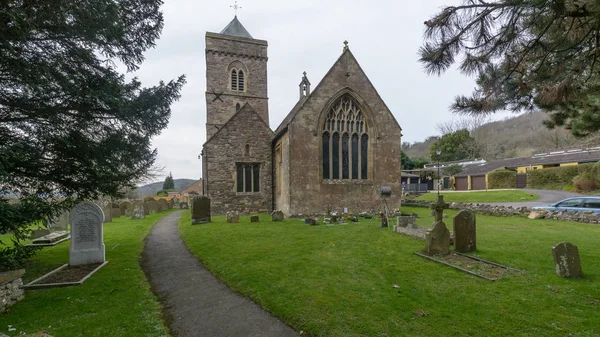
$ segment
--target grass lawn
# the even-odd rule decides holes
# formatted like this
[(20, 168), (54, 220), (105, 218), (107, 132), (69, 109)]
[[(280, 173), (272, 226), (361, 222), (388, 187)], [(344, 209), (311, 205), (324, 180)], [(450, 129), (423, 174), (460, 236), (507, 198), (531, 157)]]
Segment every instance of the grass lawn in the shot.
[[(304, 335), (313, 336), (545, 336), (600, 336), (600, 247), (597, 243), (600, 232), (598, 225), (507, 217), (501, 218), (477, 215), (477, 256), (526, 271), (494, 282), (478, 278), (417, 256), (414, 252), (424, 247), (423, 241), (403, 236), (377, 226), (376, 221), (368, 225), (366, 221), (356, 224), (311, 227), (296, 218), (275, 224), (265, 219), (269, 217), (261, 214), (261, 223), (249, 223), (249, 217), (242, 217), (240, 224), (227, 224), (222, 217), (214, 217), (211, 224), (190, 226), (189, 211), (183, 214), (179, 226), (183, 237), (191, 251), (214, 273), (235, 290), (249, 297)], [(562, 279), (555, 276), (551, 247), (562, 240), (578, 245), (586, 278), (581, 280)], [(403, 207), (403, 211), (421, 214), (418, 224), (429, 227), (432, 221), (428, 209)], [(447, 213), (452, 216), (456, 213), (451, 210)]]
[[(502, 190), (498, 191), (490, 190), (489, 191), (469, 192), (441, 192), (440, 194), (444, 196), (444, 201), (449, 202), (465, 202), (469, 203), (486, 202), (516, 202), (531, 201), (539, 199), (539, 195), (518, 190)], [(437, 193), (431, 192), (417, 197), (416, 200), (422, 200), (433, 201), (436, 199)]]
[[(15, 337), (20, 332), (32, 333), (44, 330), (52, 336), (169, 336), (168, 329), (163, 321), (160, 304), (151, 291), (144, 274), (139, 265), (139, 258), (143, 248), (143, 240), (153, 225), (168, 212), (149, 215), (144, 220), (132, 220), (128, 217), (113, 218), (113, 222), (104, 224), (104, 241), (108, 263), (80, 286), (34, 290), (26, 290), (25, 299), (10, 308), (8, 313), (0, 314), (0, 332)], [(69, 261), (69, 240), (55, 246), (42, 249), (26, 267), (27, 273), (23, 281), (28, 282)], [(17, 331), (7, 332), (9, 324)]]

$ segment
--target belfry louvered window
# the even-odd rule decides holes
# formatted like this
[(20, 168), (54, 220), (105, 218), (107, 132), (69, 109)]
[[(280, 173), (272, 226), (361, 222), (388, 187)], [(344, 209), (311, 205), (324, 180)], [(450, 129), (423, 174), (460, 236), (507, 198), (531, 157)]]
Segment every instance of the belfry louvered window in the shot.
[(328, 113), (323, 129), (322, 138), (322, 161), (323, 179), (368, 179), (368, 158), (369, 138), (367, 125), (365, 122), (363, 114), (358, 104), (352, 99), (350, 95), (344, 95), (336, 102)]
[(245, 75), (243, 70), (241, 69), (232, 69), (231, 72), (231, 90), (234, 91), (245, 91)]

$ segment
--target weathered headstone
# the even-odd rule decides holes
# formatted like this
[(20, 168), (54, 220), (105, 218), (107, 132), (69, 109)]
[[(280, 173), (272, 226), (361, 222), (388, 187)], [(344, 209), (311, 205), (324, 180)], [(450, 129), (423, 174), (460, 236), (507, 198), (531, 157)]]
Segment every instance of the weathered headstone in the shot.
[(158, 212), (162, 212), (168, 210), (168, 203), (166, 199), (159, 199), (157, 202), (157, 208)]
[(85, 201), (80, 203), (73, 208), (70, 213), (71, 237), (71, 244), (69, 254), (69, 264), (72, 266), (105, 262), (105, 247), (103, 241), (103, 229), (104, 215), (101, 208), (97, 205), (93, 203)]
[(192, 209), (191, 214), (192, 220), (192, 224), (202, 224), (211, 222), (211, 218), (210, 199), (205, 196), (197, 196), (192, 199)]
[(144, 216), (146, 216), (150, 214), (150, 205), (148, 201), (144, 201), (146, 202), (143, 202), (142, 207)]
[(102, 208), (105, 217), (104, 221), (105, 223), (110, 222), (112, 222), (112, 207), (111, 203), (106, 203)]
[(259, 222), (259, 216), (257, 215), (252, 215), (250, 218), (250, 222)]
[(53, 231), (63, 231), (68, 229), (69, 217), (69, 213), (66, 211), (64, 211), (56, 218), (49, 224), (49, 229)]
[(133, 210), (132, 212), (131, 219), (135, 220), (140, 219), (144, 219), (146, 214), (145, 215), (144, 208), (144, 203), (142, 202), (136, 202), (133, 206)]
[(41, 229), (36, 229), (32, 230), (31, 236), (30, 234), (31, 239), (37, 239), (41, 237), (45, 236), (51, 233), (50, 230), (43, 228), (39, 228)]
[(179, 208), (182, 209), (188, 209), (188, 203), (186, 202), (180, 202), (179, 204)]
[(152, 201), (148, 201), (147, 204), (148, 210), (150, 214), (157, 213), (159, 209), (158, 206), (158, 204), (156, 200), (150, 200)]
[(568, 278), (579, 278), (583, 277), (582, 269), (578, 249), (578, 247), (568, 242), (562, 242), (552, 247), (552, 252), (557, 276)]
[(453, 220), (454, 242), (455, 250), (459, 252), (470, 252), (476, 250), (476, 216), (472, 211), (468, 210), (460, 210), (456, 215)]
[(445, 224), (442, 220), (443, 216), (443, 209), (448, 208), (449, 205), (443, 201), (443, 196), (439, 195), (435, 204), (431, 204), (431, 209), (436, 210), (436, 220), (432, 228), (428, 230), (425, 236), (425, 246), (424, 253), (429, 256), (436, 255), (445, 255), (449, 253), (450, 233)]
[(226, 213), (226, 219), (227, 223), (239, 223), (239, 213), (236, 211), (230, 211)]
[(123, 201), (119, 204), (120, 214), (126, 216), (131, 216), (132, 210), (132, 204), (131, 202), (126, 200), (127, 201)]
[(170, 200), (172, 201), (175, 208), (179, 207), (180, 202), (179, 198), (175, 197)]
[(111, 211), (111, 217), (113, 218), (117, 218), (121, 216), (120, 208), (112, 208)]
[(174, 205), (174, 203), (172, 199), (169, 199), (167, 203), (168, 209), (173, 209)]
[(273, 211), (271, 215), (272, 215), (272, 221), (274, 222), (279, 221), (283, 221), (284, 219), (284, 215), (282, 211)]

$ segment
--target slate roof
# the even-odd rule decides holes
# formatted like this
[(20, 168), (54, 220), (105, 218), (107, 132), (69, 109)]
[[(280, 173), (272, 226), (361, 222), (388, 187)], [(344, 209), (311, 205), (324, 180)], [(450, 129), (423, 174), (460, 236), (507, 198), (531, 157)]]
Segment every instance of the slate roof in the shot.
[(240, 37), (254, 39), (237, 18), (237, 16), (235, 16), (233, 20), (220, 32), (220, 34), (232, 36), (236, 37)]
[(546, 153), (539, 153), (529, 157), (523, 157), (503, 159), (491, 161), (484, 164), (465, 166), (461, 172), (455, 175), (457, 177), (472, 175), (480, 175), (488, 173), (498, 169), (507, 168), (514, 168), (527, 166), (544, 165), (552, 165), (564, 163), (583, 163), (600, 161), (600, 147), (596, 148), (559, 151)]

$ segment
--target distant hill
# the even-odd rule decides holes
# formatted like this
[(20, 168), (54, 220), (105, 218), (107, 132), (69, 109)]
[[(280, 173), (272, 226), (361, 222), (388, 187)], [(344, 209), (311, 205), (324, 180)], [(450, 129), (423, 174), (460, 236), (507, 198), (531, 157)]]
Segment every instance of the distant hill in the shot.
[[(158, 191), (162, 190), (163, 182), (157, 182), (138, 187), (136, 190), (136, 193), (139, 198), (142, 198), (151, 196), (155, 196)], [(174, 179), (175, 190), (180, 191), (187, 187), (198, 180), (196, 179)]]
[[(596, 134), (580, 139), (573, 137), (569, 131), (562, 128), (557, 128), (553, 130), (548, 129), (541, 123), (548, 118), (543, 111), (527, 113), (515, 117), (488, 123), (474, 129), (471, 133), (481, 147), (481, 157), (488, 160), (527, 156), (536, 152), (578, 147), (592, 146), (600, 144), (600, 134)], [(411, 158), (429, 158), (429, 148), (435, 141), (436, 137), (429, 137), (425, 141), (412, 143), (405, 153)]]

